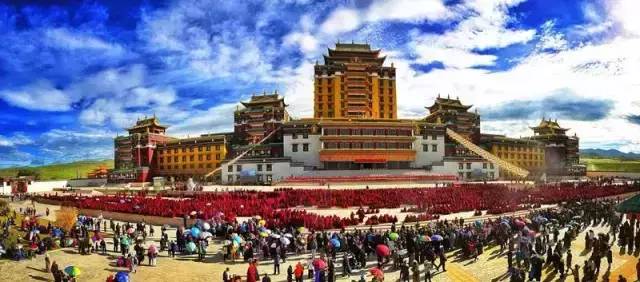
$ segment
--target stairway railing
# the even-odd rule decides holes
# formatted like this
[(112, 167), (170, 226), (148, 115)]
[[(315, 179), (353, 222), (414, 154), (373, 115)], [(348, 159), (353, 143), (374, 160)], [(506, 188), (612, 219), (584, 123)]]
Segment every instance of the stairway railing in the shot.
[(490, 162), (496, 165), (503, 170), (511, 173), (522, 178), (526, 178), (529, 174), (529, 171), (513, 164), (498, 157), (483, 149), (449, 128), (447, 128), (446, 131), (447, 135), (454, 140), (462, 145), (467, 149), (480, 156)]

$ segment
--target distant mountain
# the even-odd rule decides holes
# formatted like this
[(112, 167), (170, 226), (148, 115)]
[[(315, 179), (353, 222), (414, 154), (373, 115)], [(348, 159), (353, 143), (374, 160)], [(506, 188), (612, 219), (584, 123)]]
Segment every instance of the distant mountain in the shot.
[(87, 173), (101, 166), (104, 166), (108, 168), (113, 168), (114, 163), (113, 160), (82, 160), (80, 161), (65, 163), (58, 163), (39, 166), (17, 167), (6, 168), (0, 169), (0, 177), (15, 177), (19, 171), (34, 171), (38, 176), (38, 180), (57, 180), (72, 179), (78, 177), (82, 178), (87, 177)]
[(636, 159), (640, 160), (640, 154), (636, 153), (625, 153), (615, 149), (580, 149), (581, 157), (586, 158), (592, 157), (593, 158), (605, 158), (626, 159)]

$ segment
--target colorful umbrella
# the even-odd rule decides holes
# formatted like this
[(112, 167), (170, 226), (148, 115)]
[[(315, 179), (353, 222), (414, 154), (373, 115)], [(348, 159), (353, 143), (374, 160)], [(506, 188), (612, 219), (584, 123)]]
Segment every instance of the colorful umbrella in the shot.
[(434, 241), (442, 241), (443, 239), (444, 238), (440, 235), (436, 234), (436, 235), (431, 236), (431, 240)]
[(298, 227), (297, 231), (300, 233), (304, 233), (306, 231), (305, 227), (301, 226), (302, 227)]
[(389, 234), (389, 238), (393, 241), (395, 241), (399, 238), (399, 234), (395, 232)]
[(266, 225), (266, 221), (264, 219), (260, 219), (262, 220), (259, 220), (258, 224), (261, 226), (265, 226)]
[(200, 233), (201, 233), (200, 229), (194, 226), (190, 230), (191, 235), (196, 238), (197, 238)]
[(269, 234), (268, 233), (263, 231), (264, 232), (260, 232), (259, 234), (260, 236), (265, 238), (269, 236)]
[(81, 273), (80, 269), (78, 267), (74, 266), (67, 266), (64, 270), (64, 272), (68, 275), (72, 277), (76, 277), (80, 275)]
[(340, 248), (341, 245), (339, 240), (334, 238), (335, 239), (331, 239), (330, 242), (333, 247), (337, 249)]
[(389, 247), (383, 244), (380, 244), (376, 246), (376, 254), (383, 257), (386, 257), (390, 255), (390, 251)]
[(186, 250), (191, 253), (194, 253), (196, 249), (196, 246), (194, 242), (189, 242), (186, 246)]
[(525, 222), (518, 220), (514, 220), (514, 225), (519, 228), (523, 228), (526, 225)]
[(312, 264), (316, 270), (325, 269), (327, 266), (326, 262), (324, 260), (317, 258), (312, 263)]
[(135, 229), (131, 227), (131, 229), (130, 227), (127, 231), (128, 234), (131, 234), (135, 232)]
[(375, 277), (379, 278), (384, 277), (384, 274), (382, 270), (376, 267), (369, 270), (369, 272)]
[(121, 272), (117, 272), (115, 276), (115, 282), (129, 282), (129, 274), (128, 272), (120, 271)]

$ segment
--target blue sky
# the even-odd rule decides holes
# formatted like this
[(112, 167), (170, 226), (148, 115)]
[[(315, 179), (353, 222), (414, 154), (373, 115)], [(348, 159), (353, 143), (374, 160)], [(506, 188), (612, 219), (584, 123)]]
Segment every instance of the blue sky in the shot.
[(0, 167), (113, 157), (113, 138), (140, 117), (154, 114), (170, 127), (169, 134), (180, 136), (231, 130), (233, 109), (253, 93), (277, 90), (284, 95), (294, 117), (312, 116), (312, 65), (336, 42), (365, 41), (382, 50), (397, 69), (399, 117), (420, 118), (438, 94), (456, 96), (475, 107), (482, 116), (483, 131), (524, 137), (541, 117), (556, 118), (580, 137), (583, 148), (601, 147), (640, 152), (640, 34), (640, 19), (632, 12), (640, 10), (640, 0), (473, 0), (319, 1), (292, 0), (272, 1), (35, 1), (5, 1), (0, 4)]

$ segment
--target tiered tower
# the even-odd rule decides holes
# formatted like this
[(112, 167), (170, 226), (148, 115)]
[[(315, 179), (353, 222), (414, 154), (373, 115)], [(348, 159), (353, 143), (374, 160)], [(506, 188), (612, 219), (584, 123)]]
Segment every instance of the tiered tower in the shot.
[(386, 57), (379, 57), (380, 50), (372, 50), (368, 44), (349, 44), (337, 43), (334, 49), (328, 49), (328, 54), (324, 56), (324, 65), (315, 65), (314, 94), (314, 118), (355, 118), (378, 119), (397, 119), (395, 73), (395, 69), (392, 65), (388, 67), (383, 66)]

